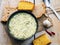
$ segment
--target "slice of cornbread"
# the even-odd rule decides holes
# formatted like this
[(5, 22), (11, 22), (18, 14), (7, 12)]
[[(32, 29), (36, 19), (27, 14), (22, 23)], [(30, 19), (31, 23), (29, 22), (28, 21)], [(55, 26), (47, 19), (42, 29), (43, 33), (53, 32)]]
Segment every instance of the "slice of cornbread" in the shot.
[(47, 35), (45, 34), (44, 34), (40, 36), (33, 41), (33, 44), (36, 45), (47, 45), (51, 43), (51, 42)]
[(22, 2), (19, 2), (18, 6), (18, 10), (28, 10), (32, 11), (34, 8), (34, 4), (30, 2), (24, 1), (20, 1)]

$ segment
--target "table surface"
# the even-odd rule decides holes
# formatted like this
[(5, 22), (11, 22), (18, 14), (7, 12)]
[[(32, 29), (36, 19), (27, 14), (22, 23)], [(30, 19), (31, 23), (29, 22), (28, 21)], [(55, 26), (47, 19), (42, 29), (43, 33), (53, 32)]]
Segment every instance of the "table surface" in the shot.
[[(48, 30), (55, 32), (55, 36), (50, 37), (51, 41), (52, 41), (51, 45), (60, 45), (60, 22), (56, 17), (54, 14), (49, 14), (49, 16), (52, 20), (53, 24), (53, 27), (49, 28)], [(5, 29), (2, 23), (0, 21), (0, 45), (20, 45), (20, 42), (13, 41), (7, 34)], [(34, 37), (33, 37), (29, 40), (30, 42), (28, 42), (28, 39), (27, 42), (28, 43), (29, 43), (34, 39)], [(0, 18), (1, 20), (1, 16), (0, 14)], [(41, 34), (42, 32), (38, 33)], [(57, 13), (60, 14), (60, 12)], [(42, 31), (44, 32), (46, 31)], [(23, 43), (22, 45), (24, 45)], [(32, 0), (30, 0), (30, 1), (31, 1)], [(36, 0), (36, 2), (37, 2), (37, 1)], [(60, 6), (60, 5), (59, 4), (59, 6)], [(26, 44), (26, 45), (27, 45), (28, 44)]]

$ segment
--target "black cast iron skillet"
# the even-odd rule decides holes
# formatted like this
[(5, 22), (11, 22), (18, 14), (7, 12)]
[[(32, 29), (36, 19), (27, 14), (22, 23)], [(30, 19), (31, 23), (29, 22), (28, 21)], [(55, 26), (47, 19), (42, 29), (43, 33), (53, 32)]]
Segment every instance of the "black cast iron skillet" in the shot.
[[(36, 18), (33, 13), (32, 15), (32, 12), (23, 10), (22, 10), (18, 11), (17, 11), (12, 14), (11, 15), (8, 20), (7, 23), (7, 31), (10, 37), (14, 38), (12, 39), (23, 41), (29, 39), (33, 36), (35, 35), (35, 34), (30, 37), (26, 39), (23, 39), (23, 40), (15, 38), (12, 34), (10, 34), (9, 24), (11, 17), (12, 19), (14, 15), (20, 13), (27, 13), (31, 15), (35, 20), (37, 24), (36, 27), (36, 31), (37, 31), (38, 27), (38, 23)], [(36, 33), (36, 32), (35, 32), (35, 33)]]

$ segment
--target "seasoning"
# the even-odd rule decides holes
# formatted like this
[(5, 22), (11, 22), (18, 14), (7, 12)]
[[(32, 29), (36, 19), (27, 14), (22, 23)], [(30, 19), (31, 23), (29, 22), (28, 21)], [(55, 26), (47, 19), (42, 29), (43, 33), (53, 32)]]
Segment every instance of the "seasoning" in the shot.
[(51, 36), (52, 36), (52, 32), (51, 34), (50, 32), (46, 30), (47, 33)]

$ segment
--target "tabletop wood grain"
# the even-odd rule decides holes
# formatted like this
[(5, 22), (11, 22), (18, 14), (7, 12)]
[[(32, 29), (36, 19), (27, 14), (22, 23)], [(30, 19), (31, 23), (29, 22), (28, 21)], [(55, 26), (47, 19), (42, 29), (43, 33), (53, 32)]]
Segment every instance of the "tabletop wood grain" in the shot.
[[(51, 45), (60, 45), (60, 21), (56, 18), (56, 16), (52, 13), (52, 14), (48, 14), (50, 18), (52, 19), (52, 22), (53, 22), (53, 27), (49, 28), (48, 30), (51, 31), (55, 32), (55, 36), (50, 37), (51, 40), (52, 42)], [(13, 39), (10, 38), (6, 32), (5, 25), (4, 25), (0, 22), (0, 45), (21, 45), (21, 43), (17, 41), (14, 41)], [(54, 8), (60, 8), (60, 0), (53, 0), (51, 1), (51, 5), (54, 6)], [(31, 43), (31, 41), (35, 38), (33, 37), (31, 39), (24, 42), (24, 44), (22, 44), (22, 45), (24, 45), (24, 44), (26, 45), (28, 45), (28, 44), (25, 44), (27, 42), (27, 43)], [(38, 5), (39, 3), (42, 2), (42, 0), (35, 0), (35, 5)], [(1, 16), (2, 16), (2, 14), (0, 14), (0, 20), (1, 20)], [(36, 35), (36, 36), (42, 33), (41, 31), (39, 34)], [(33, 0), (27, 0), (33, 2)], [(44, 32), (46, 33), (45, 31), (43, 31), (43, 34)], [(60, 14), (60, 12), (58, 14)], [(31, 44), (29, 44), (29, 45), (31, 45)], [(53, 4), (53, 5), (52, 4)], [(0, 10), (1, 11), (1, 10)]]

